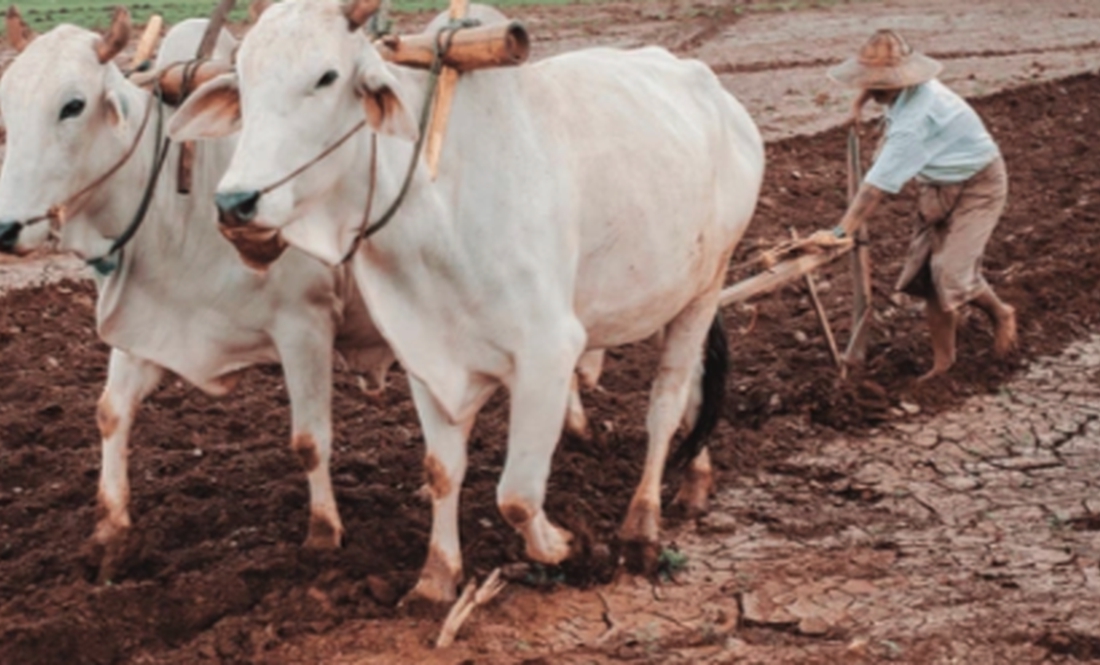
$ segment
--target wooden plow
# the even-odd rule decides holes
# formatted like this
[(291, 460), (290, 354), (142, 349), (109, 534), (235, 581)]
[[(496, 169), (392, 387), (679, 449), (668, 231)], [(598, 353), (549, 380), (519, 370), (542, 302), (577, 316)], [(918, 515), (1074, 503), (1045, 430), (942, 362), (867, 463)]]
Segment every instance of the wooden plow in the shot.
[[(854, 238), (832, 239), (827, 243), (821, 244), (811, 238), (799, 238), (793, 230), (791, 240), (765, 251), (749, 262), (762, 264), (765, 268), (762, 272), (724, 288), (720, 295), (720, 306), (744, 302), (801, 279), (805, 281), (809, 295), (834, 361), (840, 372), (842, 378), (846, 378), (849, 368), (864, 363), (866, 356), (866, 347), (873, 317), (872, 304), (870, 258), (866, 227), (861, 227)], [(854, 292), (851, 331), (846, 349), (841, 352), (818, 294), (813, 272), (845, 255), (850, 256)], [(848, 138), (848, 193), (849, 203), (854, 198), (862, 180), (859, 139), (857, 129), (852, 126)]]

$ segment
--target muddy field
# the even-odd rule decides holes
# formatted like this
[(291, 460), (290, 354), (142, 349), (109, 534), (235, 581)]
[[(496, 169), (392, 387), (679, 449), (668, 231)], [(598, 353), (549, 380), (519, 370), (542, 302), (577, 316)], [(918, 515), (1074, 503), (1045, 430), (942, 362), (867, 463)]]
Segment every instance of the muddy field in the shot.
[[(425, 554), (431, 510), (413, 495), (421, 483), (422, 438), (401, 376), (376, 402), (363, 399), (351, 374), (337, 374), (334, 482), (348, 537), (340, 552), (316, 553), (300, 549), (308, 519), (306, 482), (289, 447), (289, 411), (278, 369), (251, 370), (236, 395), (215, 401), (174, 380), (148, 400), (133, 431), (131, 459), (133, 534), (124, 562), (108, 584), (95, 584), (98, 572), (83, 545), (92, 528), (99, 445), (93, 410), (105, 377), (107, 349), (94, 338), (91, 286), (72, 281), (9, 292), (0, 304), (0, 663), (336, 662), (324, 644), (340, 644), (349, 627), (392, 618), (398, 636), (379, 636), (355, 647), (385, 662), (405, 662), (421, 651), (436, 617), (410, 616), (394, 602), (411, 585)], [(877, 216), (872, 230), (877, 318), (866, 371), (839, 385), (804, 288), (796, 285), (756, 303), (756, 327), (740, 335), (753, 313), (733, 306), (725, 312), (734, 354), (729, 399), (713, 449), (722, 487), (740, 489), (767, 472), (785, 474), (810, 487), (822, 479), (791, 460), (834, 436), (871, 437), (916, 407), (925, 415), (949, 412), (971, 396), (996, 395), (1030, 359), (1054, 354), (1099, 328), (1100, 214), (1100, 76), (1089, 74), (994, 95), (975, 102), (1004, 151), (1011, 178), (1010, 205), (987, 254), (987, 274), (1001, 295), (1019, 309), (1022, 343), (1019, 355), (1002, 363), (991, 358), (989, 324), (975, 312), (960, 327), (960, 363), (947, 378), (917, 387), (929, 355), (922, 314), (914, 304), (893, 295), (892, 287), (908, 238), (914, 192), (908, 191)], [(548, 513), (594, 543), (610, 544), (640, 470), (644, 447), (644, 411), (655, 355), (650, 343), (611, 352), (601, 390), (584, 395), (599, 436), (591, 444), (565, 438), (559, 448), (549, 488)], [(768, 176), (758, 214), (737, 263), (757, 245), (835, 223), (844, 208), (844, 133), (835, 131), (768, 144)], [(502, 466), (506, 404), (502, 397), (487, 406), (471, 439), (471, 463), (461, 502), (466, 572), (481, 577), (497, 565), (522, 561), (522, 544), (495, 511), (494, 487)], [(474, 654), (435, 662), (560, 662), (530, 645), (479, 642), (474, 628), (466, 648)], [(614, 571), (601, 562), (582, 561), (534, 575), (541, 586), (591, 587), (611, 581)], [(819, 275), (824, 298), (840, 338), (846, 339), (850, 286), (843, 264)], [(1082, 635), (1033, 636), (1038, 658), (1100, 658), (1100, 648)], [(568, 662), (665, 662), (686, 645), (656, 641), (656, 652), (589, 649)], [(723, 635), (756, 644), (787, 643), (760, 621), (734, 620)], [(748, 534), (775, 527), (767, 511), (739, 510), (735, 530)], [(870, 153), (874, 127), (865, 127), (865, 149)], [(769, 501), (795, 501), (779, 491)], [(934, 661), (915, 652), (909, 662)], [(875, 558), (867, 566), (891, 566)]]

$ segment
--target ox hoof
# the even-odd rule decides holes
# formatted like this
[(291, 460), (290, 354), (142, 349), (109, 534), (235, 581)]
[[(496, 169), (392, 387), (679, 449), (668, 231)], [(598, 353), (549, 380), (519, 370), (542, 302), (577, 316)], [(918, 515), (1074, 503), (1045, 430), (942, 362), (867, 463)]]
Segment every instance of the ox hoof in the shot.
[(593, 439), (593, 434), (587, 418), (583, 410), (572, 411), (571, 409), (567, 414), (565, 428), (568, 433), (573, 436), (584, 442), (591, 442)]
[(709, 511), (709, 497), (705, 494), (700, 494), (696, 492), (685, 492), (686, 488), (682, 488), (673, 501), (669, 508), (669, 513), (673, 516), (691, 520), (705, 516)]
[(116, 579), (125, 562), (133, 553), (129, 525), (120, 525), (114, 522), (101, 521), (93, 534), (86, 542), (79, 557), (86, 569), (86, 578), (90, 581), (94, 580), (96, 584), (104, 584)]
[(586, 443), (591, 443), (593, 440), (593, 433), (587, 422), (582, 425), (577, 425), (567, 424), (567, 432), (580, 441)]
[(547, 521), (544, 529), (539, 529), (540, 533), (527, 539), (526, 550), (526, 556), (536, 562), (546, 565), (555, 566), (560, 564), (573, 554), (573, 536), (569, 531), (551, 524)]
[(310, 521), (308, 535), (302, 546), (312, 550), (332, 550), (340, 548), (342, 542), (343, 530), (342, 526), (338, 521), (334, 524), (330, 519), (316, 515), (312, 515)]
[(1005, 357), (1018, 348), (1018, 338), (1016, 308), (1006, 305), (1004, 314), (1001, 319), (997, 321), (996, 325), (994, 347), (994, 353), (996, 357), (1001, 358)]
[(446, 580), (433, 577), (426, 577), (422, 575), (415, 586), (399, 601), (399, 606), (406, 607), (428, 604), (437, 606), (451, 604), (457, 599), (457, 580)]
[(712, 483), (709, 478), (702, 479), (689, 476), (681, 486), (670, 507), (672, 514), (688, 519), (694, 519), (706, 515), (709, 510), (709, 498)]
[(622, 555), (624, 565), (627, 571), (633, 574), (652, 576), (657, 572), (662, 548), (659, 542), (655, 540), (627, 540), (622, 542)]
[(116, 518), (114, 519), (104, 518), (98, 521), (95, 529), (90, 539), (92, 543), (98, 546), (106, 548), (125, 541), (130, 530), (130, 520), (125, 515), (122, 519)]
[(449, 561), (449, 557), (440, 549), (433, 545), (429, 548), (429, 552), (416, 585), (401, 601), (401, 606), (416, 602), (425, 602), (434, 604), (449, 603), (457, 599), (456, 590), (462, 575), (461, 558), (454, 562)]

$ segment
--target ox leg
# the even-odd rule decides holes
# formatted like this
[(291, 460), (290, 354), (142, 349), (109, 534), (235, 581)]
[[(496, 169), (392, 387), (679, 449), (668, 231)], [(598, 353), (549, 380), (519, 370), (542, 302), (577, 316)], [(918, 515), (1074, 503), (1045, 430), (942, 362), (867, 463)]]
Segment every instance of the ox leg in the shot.
[(705, 515), (708, 511), (709, 499), (713, 491), (714, 483), (714, 473), (708, 449), (704, 447), (692, 461), (688, 467), (681, 485), (673, 501), (673, 504), (685, 518), (694, 518)]
[(595, 390), (598, 386), (600, 376), (602, 372), (605, 356), (605, 352), (603, 349), (587, 350), (579, 359), (577, 365), (577, 372), (584, 387)]
[(589, 441), (591, 437), (591, 432), (580, 394), (578, 377), (575, 373), (571, 378), (565, 425), (566, 430), (584, 441)]
[(553, 565), (559, 563), (570, 555), (572, 535), (567, 531), (551, 523), (543, 509), (547, 479), (564, 418), (577, 359), (583, 349), (584, 333), (577, 324), (578, 333), (572, 343), (558, 344), (559, 353), (552, 352), (553, 345), (542, 344), (535, 347), (537, 351), (517, 357), (511, 395), (507, 456), (497, 495), (498, 505), (505, 520), (521, 533), (525, 540), (527, 557), (538, 562)]
[(583, 354), (578, 362), (576, 370), (571, 382), (566, 421), (566, 429), (579, 438), (585, 441), (590, 440), (592, 435), (580, 395), (580, 383), (591, 390), (597, 387), (604, 359), (604, 350), (592, 350)]
[(452, 421), (438, 406), (427, 387), (419, 379), (409, 376), (411, 391), (424, 434), (426, 449), (424, 465), (432, 506), (432, 524), (428, 554), (417, 584), (408, 595), (408, 599), (421, 599), (441, 603), (453, 601), (463, 573), (460, 537), (458, 521), (460, 492), (467, 466), (467, 441), (478, 411), (494, 390), (486, 385), (478, 394), (475, 389), (472, 406), (459, 421)]
[(314, 549), (332, 549), (340, 547), (344, 531), (338, 512), (331, 481), (330, 470), (332, 431), (331, 416), (333, 351), (329, 336), (315, 333), (288, 347), (279, 347), (291, 407), (292, 423), (291, 447), (305, 469), (310, 490), (310, 517), (308, 534), (303, 546)]
[[(650, 571), (655, 567), (659, 553), (660, 489), (671, 440), (685, 415), (705, 339), (717, 306), (715, 294), (698, 299), (666, 326), (658, 374), (652, 388), (647, 418), (648, 448), (642, 477), (630, 505), (619, 535), (626, 546), (627, 566), (634, 570)], [(709, 463), (709, 455), (701, 461)]]
[[(679, 490), (673, 501), (673, 505), (686, 517), (692, 518), (707, 514), (709, 499), (714, 487), (713, 470), (708, 449), (704, 446), (688, 467)], [(702, 401), (701, 381), (703, 372), (702, 362), (696, 364), (694, 376), (690, 388), (688, 403), (683, 421), (685, 430), (689, 431), (694, 427)]]
[(163, 374), (163, 368), (148, 361), (137, 358), (118, 349), (112, 349), (109, 360), (107, 383), (97, 406), (97, 423), (102, 439), (102, 458), (97, 499), (97, 523), (92, 539), (95, 544), (110, 549), (121, 542), (131, 525), (128, 507), (130, 493), (127, 466), (129, 436), (138, 406), (145, 397), (156, 388)]

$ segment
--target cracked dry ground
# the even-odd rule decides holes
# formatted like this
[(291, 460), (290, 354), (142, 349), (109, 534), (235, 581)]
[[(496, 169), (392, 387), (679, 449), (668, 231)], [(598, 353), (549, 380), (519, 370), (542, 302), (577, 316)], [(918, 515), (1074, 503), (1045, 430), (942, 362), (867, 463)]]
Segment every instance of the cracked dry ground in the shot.
[[(970, 398), (956, 410), (931, 417), (916, 413), (863, 437), (839, 437), (776, 463), (720, 494), (713, 513), (677, 534), (678, 547), (692, 562), (673, 584), (656, 585), (627, 579), (599, 593), (565, 591), (548, 604), (512, 603), (493, 608), (475, 630), (482, 655), (465, 662), (592, 663), (824, 663), (839, 662), (974, 663), (1035, 663), (1100, 659), (1100, 335), (1072, 345), (1059, 356), (1040, 359), (996, 394)], [(336, 663), (386, 663), (360, 654), (343, 658), (329, 653)], [(513, 659), (481, 658), (511, 647)], [(526, 649), (543, 655), (523, 659)]]
[[(972, 398), (957, 410), (929, 419), (916, 418), (895, 424), (867, 438), (841, 438), (768, 468), (750, 483), (723, 494), (723, 511), (699, 524), (700, 532), (720, 531), (751, 516), (756, 525), (712, 547), (698, 543), (726, 589), (739, 594), (743, 625), (790, 631), (782, 654), (799, 661), (798, 634), (822, 635), (836, 646), (807, 652), (825, 659), (827, 651), (919, 662), (1029, 662), (1059, 655), (1100, 659), (1100, 389), (1100, 336), (1072, 345), (1061, 357), (1040, 360), (997, 394)], [(746, 644), (740, 650), (750, 657), (754, 649)]]

